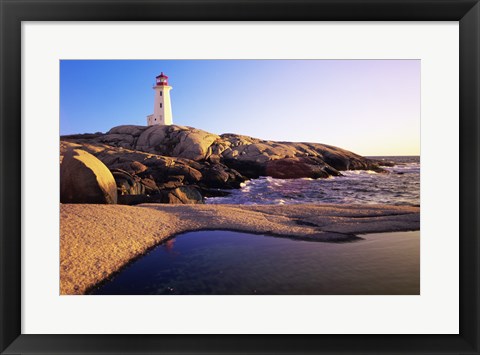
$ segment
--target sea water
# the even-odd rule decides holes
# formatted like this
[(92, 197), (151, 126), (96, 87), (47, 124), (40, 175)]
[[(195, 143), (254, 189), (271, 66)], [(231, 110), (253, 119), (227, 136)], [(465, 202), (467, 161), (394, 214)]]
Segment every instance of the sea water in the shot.
[(276, 179), (269, 177), (263, 177), (245, 182), (241, 188), (236, 190), (227, 190), (229, 195), (222, 197), (207, 198), (205, 203), (212, 204), (296, 204), (319, 203), (350, 204), (383, 204), (420, 206), (420, 157), (416, 156), (406, 157), (375, 157), (375, 159), (383, 159), (397, 163), (392, 167), (382, 167), (387, 173), (378, 173), (368, 170), (358, 170), (342, 171), (342, 176), (323, 179)]

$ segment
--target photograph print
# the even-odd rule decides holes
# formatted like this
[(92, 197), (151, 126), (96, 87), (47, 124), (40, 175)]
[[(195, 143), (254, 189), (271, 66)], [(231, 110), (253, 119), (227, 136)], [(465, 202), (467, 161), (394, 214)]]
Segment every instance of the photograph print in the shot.
[(371, 60), (60, 60), (60, 295), (420, 295), (420, 60)]

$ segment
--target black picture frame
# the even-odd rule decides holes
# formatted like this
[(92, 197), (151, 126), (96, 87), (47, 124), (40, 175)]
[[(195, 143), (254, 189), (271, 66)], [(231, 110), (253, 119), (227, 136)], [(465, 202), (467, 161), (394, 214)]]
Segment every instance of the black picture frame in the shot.
[[(479, 126), (480, 6), (477, 0), (244, 0), (124, 0), (120, 1), (64, 0), (0, 0), (1, 36), (0, 155), (0, 187), (1, 237), (0, 275), (1, 279), (0, 310), (0, 351), (4, 354), (135, 354), (263, 354), (344, 353), (479, 354), (479, 235), (478, 231), (479, 203)], [(459, 159), (460, 179), (460, 334), (456, 335), (29, 335), (21, 334), (21, 173), (21, 21), (164, 21), (168, 20), (199, 21), (291, 21), (460, 21), (460, 155)]]

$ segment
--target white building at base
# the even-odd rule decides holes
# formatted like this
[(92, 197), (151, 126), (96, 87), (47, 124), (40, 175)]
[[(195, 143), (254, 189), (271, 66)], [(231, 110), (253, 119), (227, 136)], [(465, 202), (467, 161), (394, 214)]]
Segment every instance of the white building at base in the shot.
[(147, 126), (158, 125), (171, 125), (173, 122), (170, 94), (172, 87), (168, 85), (168, 77), (162, 73), (156, 77), (156, 83), (153, 88), (155, 92), (154, 101), (154, 109), (153, 114), (147, 116)]

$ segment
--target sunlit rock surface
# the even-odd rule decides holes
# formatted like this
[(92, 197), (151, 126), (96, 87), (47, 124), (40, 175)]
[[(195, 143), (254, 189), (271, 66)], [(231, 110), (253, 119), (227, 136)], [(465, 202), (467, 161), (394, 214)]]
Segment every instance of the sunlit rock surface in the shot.
[(269, 176), (282, 179), (305, 178), (326, 178), (330, 176), (339, 176), (343, 170), (370, 170), (382, 172), (378, 162), (337, 147), (316, 143), (301, 143), (268, 141), (242, 135), (230, 134), (217, 135), (196, 128), (173, 125), (167, 126), (121, 126), (115, 127), (105, 134), (100, 133), (72, 135), (61, 137), (61, 156), (69, 147), (86, 151), (101, 160), (114, 174), (119, 195), (131, 195), (142, 194), (146, 196), (144, 200), (140, 198), (124, 198), (119, 201), (161, 201), (153, 195), (160, 195), (161, 191), (177, 189), (182, 186), (193, 186), (204, 196), (215, 196), (217, 189), (237, 189), (245, 180), (262, 176)]
[(113, 204), (117, 203), (117, 188), (115, 180), (111, 172), (101, 161), (91, 154), (81, 149), (68, 149), (64, 154), (61, 164), (60, 173), (60, 199), (62, 203), (85, 203), (108, 204)]

